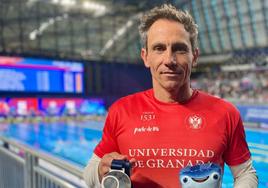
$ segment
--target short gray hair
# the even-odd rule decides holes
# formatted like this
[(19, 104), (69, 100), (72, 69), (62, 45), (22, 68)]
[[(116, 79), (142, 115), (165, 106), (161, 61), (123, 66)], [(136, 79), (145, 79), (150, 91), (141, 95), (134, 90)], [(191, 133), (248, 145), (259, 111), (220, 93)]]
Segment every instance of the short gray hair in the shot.
[(140, 20), (139, 30), (141, 41), (142, 47), (148, 48), (147, 47), (147, 35), (148, 31), (155, 21), (159, 20), (160, 19), (166, 19), (175, 21), (180, 23), (184, 25), (185, 30), (190, 33), (190, 40), (193, 52), (197, 47), (197, 44), (198, 28), (197, 24), (194, 21), (192, 17), (187, 11), (179, 10), (175, 7), (169, 4), (163, 4), (162, 6), (156, 7), (150, 10), (143, 15)]

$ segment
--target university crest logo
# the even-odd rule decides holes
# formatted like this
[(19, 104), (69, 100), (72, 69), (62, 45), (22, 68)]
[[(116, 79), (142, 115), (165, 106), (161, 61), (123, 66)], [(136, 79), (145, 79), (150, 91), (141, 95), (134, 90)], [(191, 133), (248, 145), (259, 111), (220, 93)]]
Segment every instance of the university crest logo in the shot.
[(195, 129), (201, 129), (204, 125), (204, 117), (203, 119), (200, 115), (195, 114), (188, 116), (188, 118), (186, 120), (188, 128)]

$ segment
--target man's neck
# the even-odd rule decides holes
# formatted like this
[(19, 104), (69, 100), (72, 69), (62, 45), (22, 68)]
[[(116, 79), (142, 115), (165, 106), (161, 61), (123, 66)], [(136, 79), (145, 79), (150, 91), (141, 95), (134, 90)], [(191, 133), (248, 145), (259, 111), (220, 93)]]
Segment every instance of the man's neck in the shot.
[(189, 87), (183, 87), (173, 90), (166, 90), (163, 88), (159, 89), (154, 87), (153, 89), (155, 98), (159, 100), (160, 101), (168, 103), (181, 103), (185, 102), (190, 99), (193, 93), (193, 89)]

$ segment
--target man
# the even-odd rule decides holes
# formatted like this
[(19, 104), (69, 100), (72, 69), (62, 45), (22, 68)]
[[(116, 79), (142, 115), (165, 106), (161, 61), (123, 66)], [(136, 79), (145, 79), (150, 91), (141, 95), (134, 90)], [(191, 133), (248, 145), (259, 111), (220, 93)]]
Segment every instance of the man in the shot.
[(257, 187), (258, 182), (255, 170), (252, 166), (249, 149), (245, 140), (245, 133), (239, 113), (234, 106), (225, 101), (191, 88), (190, 83), (191, 68), (196, 65), (199, 52), (197, 48), (197, 27), (192, 18), (187, 12), (181, 11), (170, 5), (165, 5), (152, 9), (142, 17), (139, 29), (143, 45), (141, 56), (146, 67), (150, 69), (152, 77), (153, 89), (131, 95), (120, 99), (111, 106), (105, 123), (102, 139), (95, 149), (94, 153), (85, 170), (84, 177), (89, 187), (100, 187), (101, 180), (109, 170), (113, 159), (129, 159), (133, 164), (131, 179), (134, 188), (142, 188), (169, 187), (174, 188), (181, 187), (178, 176), (181, 169), (189, 165), (201, 164), (210, 162), (218, 164), (223, 168), (225, 162), (229, 165), (233, 174), (236, 187), (250, 188)]

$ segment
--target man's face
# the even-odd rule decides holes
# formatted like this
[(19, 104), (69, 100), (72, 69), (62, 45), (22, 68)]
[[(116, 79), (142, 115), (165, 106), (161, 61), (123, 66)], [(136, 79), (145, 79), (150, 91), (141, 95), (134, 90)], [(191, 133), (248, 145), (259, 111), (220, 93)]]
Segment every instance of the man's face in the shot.
[(146, 67), (150, 68), (153, 80), (153, 86), (157, 88), (161, 87), (168, 91), (177, 90), (181, 88), (181, 87), (190, 86), (190, 77), (192, 66), (194, 66), (196, 62), (198, 54), (198, 50), (193, 53), (190, 41), (190, 37), (189, 33), (185, 30), (183, 25), (177, 22), (164, 19), (160, 19), (153, 24), (148, 31), (147, 36), (147, 49), (142, 48), (141, 55)]

